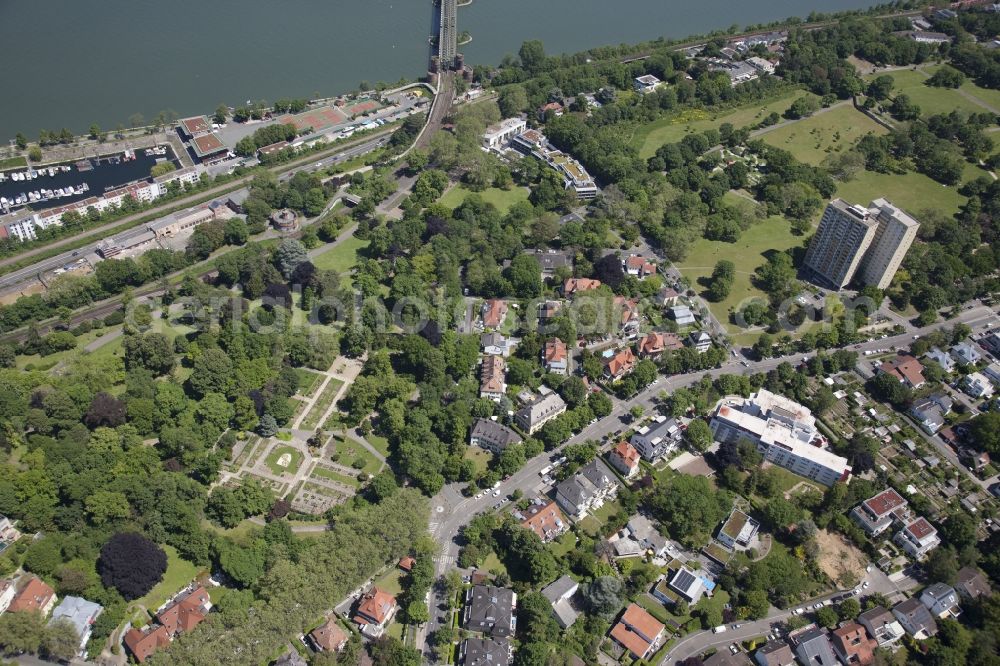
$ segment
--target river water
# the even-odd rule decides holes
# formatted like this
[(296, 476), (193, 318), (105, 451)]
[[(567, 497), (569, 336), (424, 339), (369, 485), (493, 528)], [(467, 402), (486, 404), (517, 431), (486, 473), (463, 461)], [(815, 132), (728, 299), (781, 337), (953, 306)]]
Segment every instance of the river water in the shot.
[[(0, 142), (21, 131), (33, 139), (40, 128), (68, 128), (82, 133), (93, 121), (110, 130), (138, 112), (148, 119), (169, 108), (182, 115), (211, 112), (220, 102), (238, 106), (246, 100), (337, 94), (354, 88), (360, 83), (419, 77), (426, 71), (433, 8), (429, 0), (0, 0), (0, 86)], [(872, 6), (873, 0), (478, 0), (459, 10), (459, 31), (470, 31), (474, 41), (461, 49), (468, 63), (497, 63), (506, 53), (515, 53), (523, 40), (542, 39), (548, 53), (574, 52), (597, 46), (665, 37), (678, 38), (736, 24), (760, 23), (790, 16)]]

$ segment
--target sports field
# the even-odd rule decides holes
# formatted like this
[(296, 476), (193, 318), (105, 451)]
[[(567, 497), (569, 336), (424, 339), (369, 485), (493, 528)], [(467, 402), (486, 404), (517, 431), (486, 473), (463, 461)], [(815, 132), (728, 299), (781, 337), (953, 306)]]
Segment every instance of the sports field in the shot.
[(812, 116), (762, 134), (760, 138), (768, 144), (789, 151), (798, 161), (817, 166), (830, 154), (847, 150), (865, 135), (871, 133), (880, 135), (887, 133), (886, 129), (864, 114), (854, 109), (850, 102), (827, 110), (823, 110)]
[(287, 114), (279, 117), (278, 122), (284, 124), (292, 124), (299, 132), (310, 128), (314, 131), (319, 132), (347, 121), (349, 117), (338, 108), (333, 106), (324, 106), (297, 114)]
[(780, 114), (786, 111), (794, 100), (809, 93), (795, 89), (764, 104), (759, 103), (713, 113), (700, 110), (693, 110), (660, 119), (640, 127), (632, 137), (632, 144), (638, 148), (640, 156), (644, 159), (651, 157), (661, 145), (679, 141), (687, 134), (699, 132), (718, 127), (727, 122), (738, 128), (758, 123), (772, 112)]

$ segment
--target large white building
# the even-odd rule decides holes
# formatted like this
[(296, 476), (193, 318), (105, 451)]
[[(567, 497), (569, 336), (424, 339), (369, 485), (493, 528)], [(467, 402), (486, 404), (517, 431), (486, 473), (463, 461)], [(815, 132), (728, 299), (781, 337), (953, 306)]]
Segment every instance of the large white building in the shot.
[(754, 443), (766, 460), (827, 486), (850, 479), (851, 469), (847, 460), (824, 448), (825, 441), (816, 428), (815, 419), (809, 409), (787, 398), (762, 389), (748, 398), (730, 396), (720, 400), (714, 412), (710, 425), (716, 440), (724, 443), (744, 440)]
[(522, 118), (508, 118), (488, 127), (484, 133), (483, 138), (483, 146), (488, 149), (496, 150), (501, 148), (505, 145), (515, 136), (524, 132), (527, 128), (526, 121)]
[(851, 205), (841, 199), (834, 199), (827, 207), (806, 253), (805, 266), (822, 281), (838, 289), (845, 287), (856, 277), (865, 284), (884, 289), (889, 286), (905, 255), (916, 236), (919, 223), (901, 210), (884, 199), (876, 199), (866, 208), (859, 205)]

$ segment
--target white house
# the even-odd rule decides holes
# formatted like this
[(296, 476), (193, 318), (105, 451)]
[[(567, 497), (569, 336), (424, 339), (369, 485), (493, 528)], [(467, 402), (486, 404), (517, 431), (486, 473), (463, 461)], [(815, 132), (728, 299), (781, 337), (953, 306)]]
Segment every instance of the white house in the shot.
[(484, 133), (483, 138), (483, 146), (488, 149), (499, 149), (505, 145), (515, 136), (519, 135), (527, 129), (527, 125), (525, 119), (521, 118), (508, 118), (488, 127)]
[(982, 373), (974, 372), (963, 378), (960, 384), (963, 391), (968, 395), (976, 399), (992, 397), (994, 390), (993, 384)]
[(634, 90), (642, 94), (646, 94), (655, 91), (662, 83), (657, 77), (651, 74), (647, 74), (634, 78)]

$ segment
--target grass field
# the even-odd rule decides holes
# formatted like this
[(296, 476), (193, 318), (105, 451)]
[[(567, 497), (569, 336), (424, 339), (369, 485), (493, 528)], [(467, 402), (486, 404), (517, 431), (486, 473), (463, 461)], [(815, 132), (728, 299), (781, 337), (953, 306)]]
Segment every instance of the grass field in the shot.
[(366, 440), (381, 453), (385, 457), (389, 457), (389, 441), (384, 437), (372, 433), (366, 437)]
[(851, 147), (866, 134), (885, 134), (887, 130), (849, 104), (843, 105), (762, 134), (761, 138), (768, 144), (788, 151), (799, 161), (813, 165), (819, 165), (828, 154), (842, 151)]
[(517, 187), (507, 190), (496, 188), (489, 188), (481, 192), (474, 192), (461, 185), (457, 185), (449, 190), (439, 199), (439, 203), (453, 209), (462, 204), (471, 194), (478, 194), (485, 202), (493, 204), (501, 213), (506, 213), (514, 204), (528, 199), (529, 191), (525, 188)]
[(949, 216), (954, 215), (966, 200), (955, 188), (942, 185), (922, 174), (911, 172), (900, 175), (862, 171), (854, 180), (838, 184), (837, 196), (850, 202), (866, 205), (876, 198), (883, 197), (914, 215), (925, 209), (935, 209)]
[(372, 475), (376, 474), (381, 468), (382, 462), (376, 458), (362, 443), (350, 438), (342, 441), (339, 437), (335, 437), (335, 449), (339, 456), (338, 463), (342, 465), (353, 467), (356, 460), (363, 459), (365, 463), (364, 467), (359, 471)]
[(490, 452), (477, 446), (470, 446), (465, 449), (463, 457), (474, 462), (477, 474), (485, 472), (493, 458), (493, 454)]
[(21, 156), (0, 159), (0, 170), (13, 169), (21, 167), (27, 167), (27, 161), (25, 157)]
[(328, 479), (342, 484), (352, 488), (358, 488), (360, 484), (357, 478), (330, 470), (320, 466), (316, 466), (311, 473), (312, 476)]
[(167, 555), (168, 566), (162, 580), (146, 595), (131, 603), (145, 607), (152, 614), (172, 596), (197, 577), (201, 569), (196, 565), (181, 558), (172, 546), (164, 545), (163, 548)]
[(692, 288), (700, 291), (705, 289), (698, 284), (698, 278), (708, 277), (719, 260), (726, 259), (735, 264), (735, 276), (733, 286), (728, 297), (721, 302), (708, 304), (714, 315), (732, 333), (737, 333), (738, 329), (728, 322), (730, 309), (749, 299), (756, 298), (766, 298), (765, 294), (753, 285), (751, 278), (755, 270), (766, 261), (765, 252), (772, 250), (782, 251), (801, 244), (804, 239), (791, 233), (789, 222), (780, 216), (773, 216), (756, 223), (743, 233), (736, 243), (699, 239), (692, 244), (687, 256), (676, 268), (691, 281)]
[[(921, 71), (905, 70), (882, 73), (876, 73), (865, 78), (869, 80), (881, 75), (891, 76), (895, 84), (891, 95), (906, 94), (913, 102), (919, 106), (924, 117), (937, 114), (948, 113), (954, 110), (961, 110), (971, 113), (979, 113), (989, 111), (985, 107), (951, 89), (928, 86), (925, 82), (939, 67), (927, 67)], [(1000, 93), (978, 87), (968, 80), (961, 89), (986, 103), (996, 107), (1000, 106)]]
[(401, 583), (405, 573), (397, 567), (394, 567), (374, 582), (374, 585), (383, 591), (395, 596), (402, 592), (402, 588)]
[[(294, 474), (302, 463), (304, 458), (303, 454), (292, 446), (278, 445), (270, 452), (265, 461), (265, 465), (269, 468), (271, 472), (278, 476), (287, 473)], [(277, 462), (280, 457), (286, 453), (291, 456), (291, 462), (284, 468)]]
[(319, 269), (336, 271), (338, 273), (344, 273), (350, 271), (359, 262), (359, 253), (368, 246), (369, 241), (360, 239), (354, 236), (350, 236), (342, 241), (339, 245), (319, 254), (313, 260), (313, 264)]
[(322, 375), (304, 368), (296, 368), (295, 371), (299, 379), (298, 393), (303, 396), (311, 398), (312, 394), (322, 381)]
[(758, 123), (763, 118), (773, 112), (781, 114), (789, 107), (794, 100), (809, 93), (799, 90), (788, 92), (763, 105), (759, 103), (713, 113), (695, 110), (660, 119), (640, 127), (632, 137), (632, 144), (638, 148), (640, 156), (644, 159), (651, 157), (659, 146), (681, 140), (686, 134), (698, 132), (717, 127), (723, 123), (730, 123), (736, 128)]
[(315, 401), (310, 411), (301, 422), (299, 428), (304, 429), (311, 430), (315, 428), (319, 425), (320, 421), (328, 409), (333, 403), (337, 394), (343, 382), (331, 377), (323, 391)]

